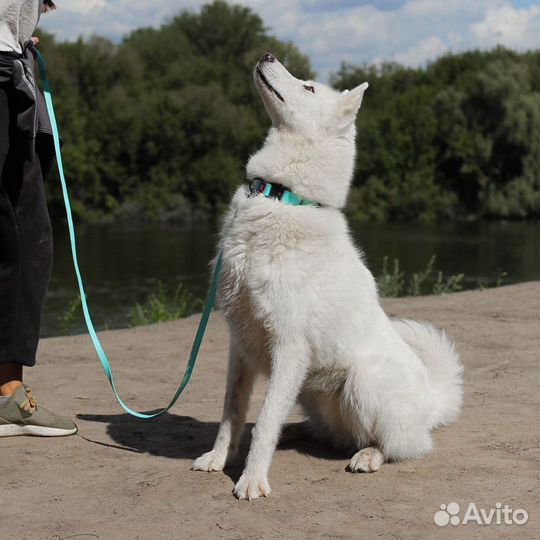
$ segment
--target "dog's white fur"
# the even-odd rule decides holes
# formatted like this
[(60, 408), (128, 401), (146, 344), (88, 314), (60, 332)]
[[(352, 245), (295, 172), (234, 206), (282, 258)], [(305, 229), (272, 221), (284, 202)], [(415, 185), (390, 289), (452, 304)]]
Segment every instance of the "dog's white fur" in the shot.
[(245, 186), (237, 189), (222, 229), (223, 268), (220, 283), (220, 304), (230, 327), (231, 339), (227, 388), (223, 417), (214, 448), (194, 461), (194, 470), (222, 470), (239, 445), (255, 375), (262, 372), (269, 377), (265, 398), (254, 430), (245, 469), (233, 491), (238, 498), (250, 500), (271, 493), (267, 477), (282, 425), (297, 400), (303, 407), (311, 425), (338, 445), (352, 445), (357, 449), (349, 464), (350, 471), (376, 471), (385, 460), (400, 460), (420, 457), (432, 449), (431, 429), (454, 421), (462, 404), (462, 365), (447, 336), (429, 324), (389, 319), (380, 306), (375, 281), (354, 245), (340, 208), (344, 205), (352, 176), (355, 151), (355, 120), (367, 83), (341, 94), (323, 85), (294, 78), (278, 60), (265, 58), (258, 63), (254, 80), (273, 123), (262, 149), (249, 159), (246, 176), (284, 185), (304, 198), (316, 200), (325, 206), (291, 206), (263, 196), (251, 196)]

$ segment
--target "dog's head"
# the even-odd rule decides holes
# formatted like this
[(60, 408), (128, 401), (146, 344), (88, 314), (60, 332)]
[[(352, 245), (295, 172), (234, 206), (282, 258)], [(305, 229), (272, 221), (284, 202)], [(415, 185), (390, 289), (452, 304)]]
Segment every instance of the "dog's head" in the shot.
[(345, 203), (354, 168), (355, 146), (355, 119), (368, 84), (364, 83), (349, 91), (339, 92), (319, 83), (297, 79), (271, 54), (267, 52), (257, 64), (254, 75), (255, 82), (273, 124), (262, 148), (249, 159), (246, 169), (248, 178), (260, 177), (285, 186), (302, 197), (317, 201), (324, 205), (342, 207)]
[(354, 128), (356, 114), (361, 106), (363, 95), (368, 86), (367, 81), (352, 90), (340, 93), (320, 83), (297, 79), (270, 53), (266, 53), (257, 64), (254, 73), (255, 83), (273, 123), (276, 128), (283, 128), (315, 139), (319, 134), (328, 135), (342, 135)]

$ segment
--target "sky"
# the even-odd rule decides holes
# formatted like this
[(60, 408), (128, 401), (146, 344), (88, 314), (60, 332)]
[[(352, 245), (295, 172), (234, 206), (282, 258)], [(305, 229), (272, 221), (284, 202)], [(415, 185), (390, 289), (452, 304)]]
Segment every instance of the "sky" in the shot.
[[(248, 6), (261, 16), (270, 33), (280, 39), (292, 41), (309, 57), (319, 79), (324, 80), (345, 61), (355, 64), (380, 62), (384, 60), (392, 60), (410, 66), (421, 66), (447, 52), (457, 52), (474, 48), (487, 49), (499, 44), (521, 51), (540, 48), (540, 0), (252, 0), (231, 0), (231, 2)], [(208, 0), (56, 0), (59, 9), (42, 17), (40, 24), (42, 28), (55, 34), (59, 40), (71, 40), (96, 34), (120, 41), (122, 36), (139, 27), (158, 26), (184, 9), (198, 10)]]

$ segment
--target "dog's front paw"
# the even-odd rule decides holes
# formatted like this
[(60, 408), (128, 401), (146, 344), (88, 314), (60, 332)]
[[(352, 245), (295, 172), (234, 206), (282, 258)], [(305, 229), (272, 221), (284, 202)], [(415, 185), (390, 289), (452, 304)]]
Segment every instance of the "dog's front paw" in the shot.
[(243, 473), (236, 485), (233, 491), (234, 495), (240, 500), (244, 500), (246, 499), (250, 501), (261, 496), (267, 497), (271, 491), (268, 481), (265, 475)]
[(212, 450), (202, 455), (193, 462), (192, 466), (192, 470), (207, 471), (209, 472), (214, 471), (219, 471), (223, 470), (226, 462), (227, 456), (225, 453), (219, 453), (214, 450)]
[(374, 472), (379, 469), (384, 461), (384, 457), (382, 453), (378, 448), (372, 447), (367, 447), (356, 453), (351, 459), (349, 466), (349, 470), (352, 472)]

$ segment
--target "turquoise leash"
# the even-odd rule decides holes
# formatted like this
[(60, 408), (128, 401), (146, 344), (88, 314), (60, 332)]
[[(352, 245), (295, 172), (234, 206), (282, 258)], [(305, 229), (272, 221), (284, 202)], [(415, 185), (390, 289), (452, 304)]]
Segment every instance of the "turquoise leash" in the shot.
[(170, 402), (166, 407), (153, 414), (139, 413), (127, 406), (120, 396), (116, 388), (110, 364), (94, 328), (87, 303), (83, 282), (78, 262), (75, 234), (72, 214), (62, 161), (58, 129), (53, 107), (52, 96), (47, 75), (45, 62), (43, 56), (38, 50), (34, 49), (37, 56), (47, 110), (49, 115), (53, 134), (54, 145), (66, 212), (73, 262), (78, 284), (85, 322), (93, 345), (118, 402), (125, 411), (131, 415), (143, 419), (154, 418), (164, 413), (174, 406), (190, 379), (205, 332), (210, 314), (214, 305), (219, 277), (222, 264), (222, 251), (218, 256), (213, 273), (205, 306), (199, 324), (186, 368), (180, 385)]

